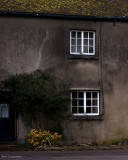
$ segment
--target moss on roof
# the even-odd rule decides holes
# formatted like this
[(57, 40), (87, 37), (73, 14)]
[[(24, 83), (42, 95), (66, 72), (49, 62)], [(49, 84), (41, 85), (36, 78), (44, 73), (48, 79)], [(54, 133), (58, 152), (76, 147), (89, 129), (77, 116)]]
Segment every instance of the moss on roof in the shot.
[(75, 15), (94, 16), (112, 17), (114, 16), (120, 17), (124, 16), (128, 16), (128, 0), (0, 0), (0, 11), (22, 12), (30, 12), (39, 13), (58, 14)]

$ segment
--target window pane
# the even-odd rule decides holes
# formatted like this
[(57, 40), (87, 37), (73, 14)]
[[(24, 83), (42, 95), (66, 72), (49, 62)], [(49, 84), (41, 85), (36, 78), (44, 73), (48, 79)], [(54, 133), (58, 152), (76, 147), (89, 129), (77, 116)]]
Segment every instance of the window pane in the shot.
[(89, 45), (92, 46), (93, 46), (93, 40), (89, 40)]
[(71, 46), (71, 52), (76, 53), (76, 46)]
[(81, 45), (81, 39), (77, 39), (77, 45)]
[(84, 32), (84, 38), (88, 38), (88, 32)]
[(89, 38), (93, 38), (93, 32), (89, 32)]
[(91, 113), (91, 107), (87, 107), (86, 109), (86, 113)]
[(79, 100), (79, 102), (78, 100), (79, 106), (84, 106), (84, 101), (83, 100)]
[(77, 53), (81, 53), (81, 46), (77, 46)]
[(72, 113), (77, 113), (77, 107), (72, 107)]
[(98, 113), (98, 108), (97, 107), (93, 107), (93, 109), (92, 107), (93, 113)]
[(73, 37), (71, 38), (76, 38), (76, 32), (72, 32), (71, 36)]
[(84, 113), (84, 107), (79, 107), (79, 113)]
[(77, 101), (78, 100), (74, 99), (72, 101), (72, 106), (77, 106)]
[(91, 98), (91, 92), (86, 92), (86, 98)]
[(88, 53), (88, 47), (86, 46), (84, 46), (84, 53)]
[(77, 38), (81, 38), (81, 32), (77, 32)]
[(84, 39), (84, 45), (88, 45), (88, 39)]
[(0, 104), (0, 118), (9, 118), (9, 105), (7, 104)]
[(97, 98), (97, 92), (93, 92), (92, 95), (93, 98)]
[(79, 98), (84, 98), (84, 92), (79, 92), (78, 95)]
[(89, 53), (93, 53), (93, 47), (89, 47)]
[(72, 39), (71, 41), (71, 45), (76, 45), (76, 39)]
[(97, 106), (97, 100), (93, 100), (93, 106)]
[(72, 92), (72, 98), (77, 98), (77, 92)]
[(91, 100), (86, 100), (86, 106), (91, 106)]

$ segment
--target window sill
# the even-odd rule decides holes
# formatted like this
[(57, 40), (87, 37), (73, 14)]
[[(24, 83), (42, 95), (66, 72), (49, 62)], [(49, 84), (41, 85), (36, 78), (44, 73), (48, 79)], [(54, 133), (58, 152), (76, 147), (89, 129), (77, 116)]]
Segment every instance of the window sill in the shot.
[(75, 116), (71, 115), (73, 116), (69, 117), (69, 120), (78, 120), (76, 121), (80, 120), (84, 121), (82, 120), (88, 120), (86, 121), (91, 120), (103, 120), (103, 115), (93, 116)]
[(69, 55), (69, 59), (81, 59), (94, 60), (99, 60), (99, 57), (95, 55)]

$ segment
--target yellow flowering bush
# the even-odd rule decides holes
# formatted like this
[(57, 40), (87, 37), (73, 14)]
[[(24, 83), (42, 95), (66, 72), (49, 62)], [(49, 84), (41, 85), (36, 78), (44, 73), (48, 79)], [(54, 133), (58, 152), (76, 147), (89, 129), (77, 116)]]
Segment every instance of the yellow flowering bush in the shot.
[(63, 136), (59, 135), (56, 131), (54, 134), (50, 133), (50, 131), (42, 130), (40, 129), (39, 131), (35, 129), (32, 129), (28, 135), (29, 139), (28, 138), (28, 142), (34, 146), (35, 147), (37, 147), (45, 144), (51, 146), (55, 146), (59, 143), (59, 139)]

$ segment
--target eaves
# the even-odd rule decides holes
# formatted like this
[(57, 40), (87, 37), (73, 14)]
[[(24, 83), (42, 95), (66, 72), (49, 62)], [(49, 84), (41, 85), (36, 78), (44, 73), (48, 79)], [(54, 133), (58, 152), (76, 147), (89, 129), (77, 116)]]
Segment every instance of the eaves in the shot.
[(74, 20), (81, 20), (96, 21), (103, 21), (118, 22), (128, 22), (128, 17), (110, 17), (90, 16), (76, 15), (72, 15), (56, 14), (42, 13), (38, 13), (22, 12), (12, 12), (4, 11), (0, 11), (0, 16), (8, 16), (23, 17), (31, 17), (35, 18), (33, 17), (40, 18), (46, 18), (59, 19)]

